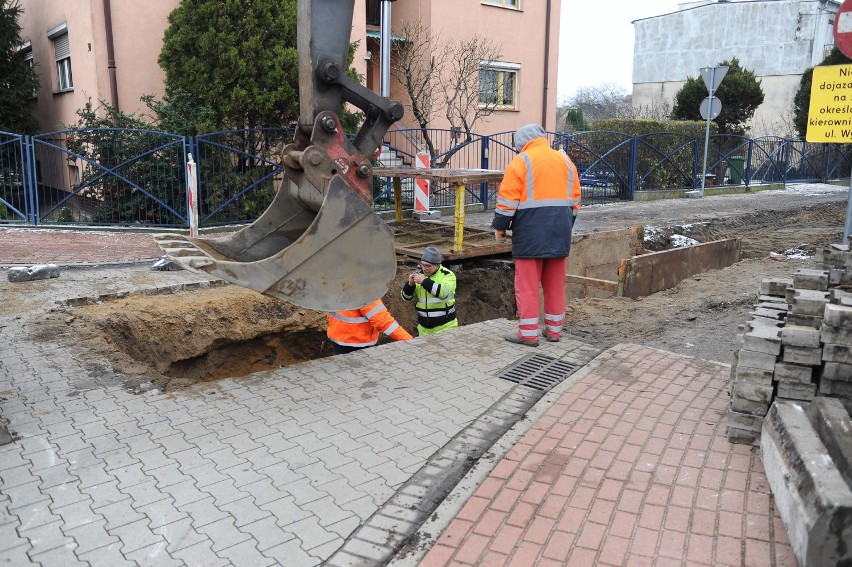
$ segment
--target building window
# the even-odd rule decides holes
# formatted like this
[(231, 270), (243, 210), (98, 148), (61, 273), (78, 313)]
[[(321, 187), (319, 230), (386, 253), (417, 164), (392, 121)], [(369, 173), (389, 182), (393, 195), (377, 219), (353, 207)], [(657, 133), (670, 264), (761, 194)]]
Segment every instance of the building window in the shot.
[(73, 81), (71, 68), (70, 49), (67, 33), (54, 38), (54, 45), (58, 82), (58, 91), (65, 91), (73, 89)]
[[(30, 42), (26, 40), (19, 48), (19, 50), (22, 55), (24, 61), (29, 68), (34, 71), (35, 66), (34, 61), (32, 47)], [(30, 96), (33, 98), (37, 97), (37, 89), (34, 89)]]
[(500, 109), (517, 109), (517, 78), (519, 65), (492, 63), (481, 63), (479, 76), (480, 80), (479, 89), (479, 106), (488, 106)]
[(520, 9), (520, 0), (481, 0), (482, 4), (494, 5), (503, 7), (508, 8), (516, 9)]

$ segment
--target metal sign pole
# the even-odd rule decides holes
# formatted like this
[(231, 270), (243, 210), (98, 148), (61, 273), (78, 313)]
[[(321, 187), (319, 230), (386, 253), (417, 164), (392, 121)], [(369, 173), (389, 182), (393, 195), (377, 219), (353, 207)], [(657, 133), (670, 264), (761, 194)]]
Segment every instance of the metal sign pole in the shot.
[[(710, 124), (712, 113), (708, 112), (706, 122), (702, 171), (700, 197), (703, 197), (705, 193), (706, 171), (708, 151)], [(712, 103), (714, 92), (714, 83), (715, 67), (710, 69), (710, 80), (709, 97)]]

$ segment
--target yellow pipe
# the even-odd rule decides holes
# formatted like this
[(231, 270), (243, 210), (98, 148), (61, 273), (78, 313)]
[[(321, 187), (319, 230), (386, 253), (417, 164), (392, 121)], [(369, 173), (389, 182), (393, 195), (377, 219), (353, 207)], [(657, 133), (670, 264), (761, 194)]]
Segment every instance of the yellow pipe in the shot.
[(393, 177), (394, 196), (395, 214), (395, 221), (398, 223), (402, 222), (403, 218), (402, 204), (402, 200), (401, 183), (400, 177)]
[(459, 254), (463, 248), (463, 233), (465, 221), (465, 213), (464, 198), (466, 190), (465, 185), (466, 179), (455, 186), (456, 197), (454, 219), (454, 251)]

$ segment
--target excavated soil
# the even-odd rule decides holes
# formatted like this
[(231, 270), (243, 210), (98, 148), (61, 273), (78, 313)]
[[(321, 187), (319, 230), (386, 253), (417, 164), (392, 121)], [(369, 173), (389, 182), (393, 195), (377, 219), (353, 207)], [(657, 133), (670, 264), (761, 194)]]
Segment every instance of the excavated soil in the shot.
[[(740, 200), (728, 210), (714, 209), (711, 219), (681, 213), (680, 218), (655, 218), (643, 212), (589, 212), (576, 229), (603, 230), (646, 224), (648, 250), (666, 249), (686, 237), (702, 242), (725, 238), (742, 238), (742, 261), (728, 268), (698, 275), (667, 291), (636, 300), (614, 297), (569, 302), (566, 335), (603, 348), (622, 342), (631, 342), (730, 364), (735, 348), (736, 327), (748, 320), (763, 278), (791, 277), (797, 268), (812, 268), (815, 249), (842, 241), (847, 202), (840, 196), (828, 202), (800, 202), (791, 207), (775, 206), (772, 200), (761, 199), (763, 210), (743, 211)], [(151, 381), (158, 388), (177, 388), (200, 381), (237, 376), (332, 354), (330, 346), (324, 343), (327, 315), (285, 304), (233, 285), (165, 295), (134, 296), (57, 312), (33, 333), (34, 339), (60, 341), (83, 351), (92, 364), (92, 375), (120, 372), (132, 385)], [(515, 316), (512, 261), (507, 258), (475, 261), (451, 266), (458, 275), (457, 303), (461, 325)], [(413, 333), (415, 327), (414, 308), (399, 297), (399, 291), (414, 263), (402, 261), (383, 301), (403, 326)], [(672, 215), (672, 207), (665, 207), (666, 215)]]

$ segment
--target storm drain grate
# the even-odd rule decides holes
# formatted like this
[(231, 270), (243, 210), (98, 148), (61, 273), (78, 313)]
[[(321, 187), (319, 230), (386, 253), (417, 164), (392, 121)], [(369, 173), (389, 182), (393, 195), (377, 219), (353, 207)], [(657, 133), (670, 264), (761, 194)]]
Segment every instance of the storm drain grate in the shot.
[(548, 391), (577, 370), (578, 365), (545, 355), (533, 354), (526, 356), (507, 367), (498, 373), (496, 377), (539, 391)]

